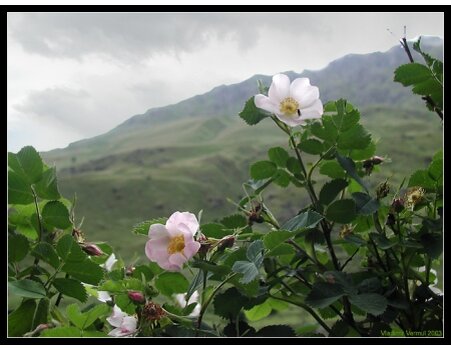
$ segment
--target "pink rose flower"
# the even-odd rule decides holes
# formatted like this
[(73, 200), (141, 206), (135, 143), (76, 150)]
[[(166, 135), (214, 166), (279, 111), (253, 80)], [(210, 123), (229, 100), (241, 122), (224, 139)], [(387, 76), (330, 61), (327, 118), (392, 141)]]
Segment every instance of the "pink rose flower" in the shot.
[(145, 250), (146, 255), (151, 261), (155, 262), (162, 268), (169, 271), (178, 271), (182, 268), (184, 264), (196, 254), (200, 247), (200, 243), (194, 240), (194, 236), (200, 226), (194, 214), (187, 212), (179, 212), (177, 211), (170, 216), (165, 225), (159, 224), (154, 224), (149, 227), (149, 236), (150, 240), (146, 243)]
[(128, 336), (136, 332), (137, 328), (137, 320), (136, 318), (125, 313), (116, 305), (113, 307), (113, 312), (110, 317), (105, 319), (115, 328), (107, 334), (110, 336), (119, 337)]

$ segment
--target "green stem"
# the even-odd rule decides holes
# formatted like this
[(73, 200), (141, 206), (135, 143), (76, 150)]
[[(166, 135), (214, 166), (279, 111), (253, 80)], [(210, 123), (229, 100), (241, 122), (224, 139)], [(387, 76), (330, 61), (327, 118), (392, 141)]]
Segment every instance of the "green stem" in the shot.
[(297, 302), (283, 298), (272, 295), (270, 295), (271, 298), (289, 303), (297, 306), (302, 308), (307, 311), (310, 315), (312, 315), (319, 324), (330, 334), (331, 330), (331, 329), (312, 308), (305, 304), (300, 302)]
[[(58, 295), (57, 299), (55, 303), (55, 306), (59, 306), (60, 301), (61, 303), (62, 297), (63, 294), (60, 292)], [(69, 279), (69, 275), (67, 272), (65, 275), (66, 280), (68, 277)]]
[(200, 330), (201, 325), (204, 314), (210, 303), (216, 294), (220, 289), (223, 286), (234, 277), (238, 274), (234, 273), (230, 275), (223, 281), (217, 286), (216, 286), (209, 297), (203, 304), (200, 311), (197, 323), (197, 330)]
[[(37, 199), (37, 195), (32, 185), (31, 187), (30, 185), (33, 196), (36, 211), (38, 223), (39, 232), (38, 230), (38, 243), (41, 242), (42, 238), (42, 226), (40, 214)], [(33, 264), (35, 267), (35, 269), (33, 269), (31, 273), (31, 278), (34, 274), (35, 270), (36, 269), (39, 263), (40, 259), (37, 257), (35, 257)]]

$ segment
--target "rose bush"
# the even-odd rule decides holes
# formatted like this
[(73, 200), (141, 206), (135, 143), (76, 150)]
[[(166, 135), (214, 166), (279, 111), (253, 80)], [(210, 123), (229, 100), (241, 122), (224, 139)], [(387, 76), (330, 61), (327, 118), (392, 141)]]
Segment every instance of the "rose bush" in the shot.
[[(56, 169), (45, 164), (38, 153), (30, 146), (8, 156), (8, 264), (9, 292), (20, 298), (20, 304), (8, 311), (8, 335), (12, 337), (51, 337), (226, 336), (230, 337), (353, 336), (381, 336), (394, 333), (410, 336), (426, 331), (435, 336), (441, 336), (443, 329), (443, 293), (437, 286), (443, 248), (443, 152), (436, 152), (427, 168), (419, 169), (399, 185), (391, 184), (388, 179), (373, 188), (367, 180), (374, 170), (384, 167), (385, 158), (376, 155), (376, 144), (360, 122), (360, 112), (354, 105), (342, 99), (322, 104), (317, 87), (311, 86), (308, 78), (295, 79), (292, 83), (284, 74), (276, 74), (268, 90), (260, 84), (260, 93), (250, 97), (239, 116), (248, 124), (255, 125), (267, 117), (288, 137), (286, 147), (269, 148), (267, 159), (261, 159), (250, 166), (250, 180), (243, 184), (243, 196), (235, 205), (238, 211), (213, 222), (201, 223), (201, 215), (178, 211), (165, 218), (144, 221), (134, 226), (132, 232), (149, 238), (137, 263), (126, 265), (106, 242), (88, 242), (75, 217), (76, 197), (71, 201), (62, 197), (57, 186)], [(443, 118), (443, 97), (439, 88), (443, 83), (441, 62), (424, 53), (417, 42), (414, 47), (425, 59), (426, 65), (411, 63), (399, 67), (395, 73), (395, 80), (421, 94), (430, 110)], [(270, 201), (265, 200), (265, 190), (271, 186), (290, 187), (289, 196), (309, 197), (309, 204), (299, 208), (295, 216), (283, 222), (272, 213)], [(284, 315), (288, 310), (298, 312), (297, 324), (276, 324), (258, 327), (253, 323), (274, 314)], [(211, 317), (207, 323), (204, 316), (208, 313)]]

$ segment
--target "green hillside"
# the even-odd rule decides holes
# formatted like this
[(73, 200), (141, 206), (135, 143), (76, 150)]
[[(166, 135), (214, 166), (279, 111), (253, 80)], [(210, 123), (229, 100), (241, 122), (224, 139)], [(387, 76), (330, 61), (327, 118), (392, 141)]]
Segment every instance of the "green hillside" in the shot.
[[(207, 93), (167, 107), (149, 110), (145, 114), (133, 117), (106, 134), (90, 139), (77, 142), (64, 149), (43, 153), (45, 160), (56, 165), (59, 170), (60, 190), (70, 199), (75, 191), (78, 198), (77, 217), (85, 217), (83, 229), (89, 240), (108, 240), (124, 258), (143, 257), (145, 237), (134, 236), (131, 232), (132, 225), (142, 220), (169, 215), (176, 210), (203, 211), (204, 220), (211, 220), (234, 211), (234, 207), (225, 198), (237, 199), (242, 194), (240, 184), (247, 180), (249, 165), (257, 160), (266, 158), (266, 150), (274, 145), (287, 146), (285, 136), (268, 119), (253, 127), (247, 126), (237, 115), (246, 100), (256, 92), (256, 80), (261, 79), (269, 83), (271, 77), (257, 76), (238, 84), (218, 87)], [(391, 161), (384, 164), (381, 172), (371, 175), (371, 182), (376, 183), (389, 177), (396, 186), (413, 170), (428, 164), (433, 153), (442, 147), (442, 127), (437, 117), (427, 111), (419, 97), (410, 95), (409, 90), (392, 81), (394, 67), (406, 61), (405, 53), (394, 48), (387, 52), (364, 55), (350, 55), (334, 62), (321, 71), (305, 72), (300, 75), (310, 77), (312, 82), (320, 87), (323, 102), (340, 97), (346, 97), (361, 110), (363, 123), (378, 141), (378, 155), (390, 157)], [(276, 189), (271, 189), (266, 196), (267, 203), (282, 220), (292, 216), (306, 199), (296, 191), (296, 195), (288, 198)], [(292, 78), (300, 74), (290, 73)]]

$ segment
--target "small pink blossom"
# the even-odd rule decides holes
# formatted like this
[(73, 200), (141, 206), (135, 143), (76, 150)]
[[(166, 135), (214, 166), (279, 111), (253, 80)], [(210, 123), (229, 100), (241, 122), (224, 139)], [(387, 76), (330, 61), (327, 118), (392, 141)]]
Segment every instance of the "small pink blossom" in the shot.
[(136, 332), (137, 326), (137, 320), (134, 316), (130, 316), (124, 313), (116, 304), (113, 309), (113, 312), (110, 317), (105, 319), (115, 328), (107, 334), (110, 336), (119, 337), (128, 336)]
[(187, 261), (193, 257), (198, 251), (200, 247), (200, 243), (194, 240), (194, 236), (200, 226), (194, 214), (187, 212), (179, 212), (177, 211), (170, 216), (165, 225), (159, 224), (154, 224), (149, 227), (149, 236), (150, 240), (146, 243), (145, 250), (146, 255), (150, 260), (155, 262), (162, 268), (169, 271), (179, 271)]

